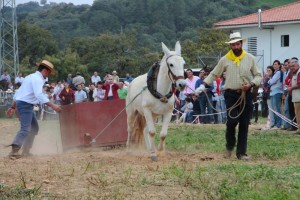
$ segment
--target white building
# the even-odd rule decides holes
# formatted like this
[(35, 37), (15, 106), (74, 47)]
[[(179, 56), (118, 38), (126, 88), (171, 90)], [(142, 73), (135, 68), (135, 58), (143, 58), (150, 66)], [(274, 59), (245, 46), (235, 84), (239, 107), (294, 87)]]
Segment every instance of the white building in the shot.
[(267, 66), (272, 65), (273, 61), (277, 59), (283, 63), (286, 58), (296, 57), (300, 59), (300, 1), (263, 11), (240, 17), (220, 22), (213, 24), (217, 28), (230, 30), (232, 32), (240, 31), (243, 38), (247, 38), (247, 42), (242, 45), (244, 49), (256, 56), (258, 64), (265, 69)]

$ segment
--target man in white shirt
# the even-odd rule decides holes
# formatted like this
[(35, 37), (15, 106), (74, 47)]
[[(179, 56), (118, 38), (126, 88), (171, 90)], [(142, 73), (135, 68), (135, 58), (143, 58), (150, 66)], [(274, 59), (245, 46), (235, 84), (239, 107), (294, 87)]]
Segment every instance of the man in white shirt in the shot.
[(15, 84), (19, 83), (22, 84), (24, 79), (23, 74), (20, 72), (19, 72), (17, 77), (15, 79)]
[(75, 97), (75, 103), (78, 103), (87, 101), (87, 96), (86, 92), (82, 90), (82, 85), (80, 84), (77, 86), (77, 90), (74, 95)]
[(91, 82), (96, 86), (99, 81), (101, 81), (100, 75), (99, 77), (97, 73), (96, 70), (91, 78)]
[[(55, 111), (60, 112), (61, 110), (60, 106), (52, 103), (50, 101), (43, 93), (43, 86), (46, 78), (53, 72), (54, 68), (53, 64), (46, 60), (44, 60), (38, 65), (38, 69), (36, 72), (26, 76), (21, 86), (18, 90), (14, 97), (14, 102), (13, 100), (12, 106), (7, 112), (8, 116), (13, 114), (16, 108), (19, 114), (19, 120), (21, 124), (20, 129), (17, 133), (11, 145), (12, 146), (12, 150), (9, 155), (12, 159), (20, 158), (22, 156), (28, 156), (34, 140), (35, 135), (39, 132), (39, 126), (36, 117), (34, 113), (33, 106), (37, 104), (45, 104), (50, 107)], [(22, 155), (18, 153), (22, 146), (23, 151)]]

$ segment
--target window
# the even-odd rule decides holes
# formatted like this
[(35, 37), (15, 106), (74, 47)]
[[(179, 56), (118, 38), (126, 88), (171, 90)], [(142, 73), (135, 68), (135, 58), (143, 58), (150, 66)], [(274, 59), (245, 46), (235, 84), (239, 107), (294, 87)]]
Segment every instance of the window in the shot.
[(248, 52), (253, 55), (256, 56), (257, 54), (257, 37), (249, 37), (248, 40)]
[(289, 47), (289, 35), (281, 35), (281, 47)]

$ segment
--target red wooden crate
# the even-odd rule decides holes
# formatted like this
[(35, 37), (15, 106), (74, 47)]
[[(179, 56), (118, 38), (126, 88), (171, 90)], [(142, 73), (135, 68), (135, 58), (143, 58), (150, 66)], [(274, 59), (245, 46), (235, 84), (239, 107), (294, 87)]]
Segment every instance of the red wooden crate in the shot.
[[(125, 100), (111, 100), (113, 101), (90, 102), (76, 103), (71, 105), (63, 106), (63, 109), (59, 116), (60, 122), (61, 137), (63, 150), (67, 150), (68, 149), (85, 145), (85, 139), (84, 135), (88, 132), (91, 136), (91, 139), (94, 139), (101, 131), (102, 133), (97, 138), (95, 143), (92, 145), (105, 147), (103, 146), (121, 145), (126, 144), (127, 138), (127, 119), (125, 107)], [(110, 122), (117, 116), (118, 116), (112, 123)], [(110, 123), (111, 123), (105, 130), (103, 129)], [(120, 114), (121, 110), (123, 112)]]

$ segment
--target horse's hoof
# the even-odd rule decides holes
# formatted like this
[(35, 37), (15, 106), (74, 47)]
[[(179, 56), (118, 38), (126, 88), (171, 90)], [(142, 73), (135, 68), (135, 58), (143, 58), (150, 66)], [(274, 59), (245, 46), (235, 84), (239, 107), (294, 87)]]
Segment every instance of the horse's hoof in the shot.
[(157, 156), (151, 156), (151, 160), (156, 162), (157, 160)]

